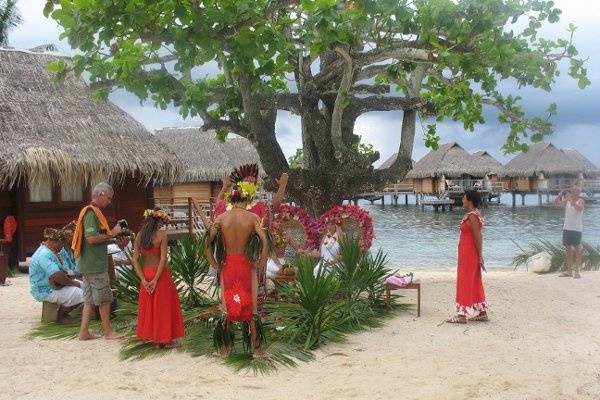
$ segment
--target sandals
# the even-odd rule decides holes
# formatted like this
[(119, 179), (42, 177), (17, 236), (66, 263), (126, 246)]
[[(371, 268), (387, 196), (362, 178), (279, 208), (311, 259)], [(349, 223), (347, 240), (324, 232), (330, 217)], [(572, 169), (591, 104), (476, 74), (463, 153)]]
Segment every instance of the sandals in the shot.
[(483, 322), (489, 322), (489, 318), (486, 313), (485, 315), (478, 315), (474, 317), (468, 319), (468, 321)]
[(573, 277), (573, 276), (572, 272), (568, 271), (565, 271), (558, 275), (558, 277)]
[(447, 323), (456, 324), (465, 324), (467, 323), (467, 319), (463, 316), (460, 316), (456, 315), (451, 318), (444, 321)]

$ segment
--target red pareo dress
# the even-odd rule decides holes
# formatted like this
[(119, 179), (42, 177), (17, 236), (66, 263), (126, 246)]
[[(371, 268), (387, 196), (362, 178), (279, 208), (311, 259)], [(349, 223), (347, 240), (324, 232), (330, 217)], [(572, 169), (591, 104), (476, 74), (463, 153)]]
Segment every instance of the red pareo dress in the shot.
[[(257, 275), (258, 292), (257, 295), (257, 307), (259, 311), (262, 311), (266, 298), (266, 270), (258, 268), (256, 269)], [(248, 210), (262, 219), (264, 223), (268, 222), (269, 209), (266, 203), (262, 201), (258, 201), (251, 206)], [(212, 215), (213, 221), (220, 215), (227, 211), (227, 203), (221, 199), (216, 204), (213, 210)]]
[(478, 252), (476, 248), (474, 237), (467, 221), (471, 214), (477, 217), (480, 229), (483, 230), (484, 220), (478, 211), (474, 210), (466, 214), (463, 218), (460, 225), (460, 237), (458, 247), (458, 262), (456, 292), (456, 311), (457, 315), (474, 317), (488, 308), (485, 298), (485, 294), (482, 279), (482, 271), (480, 267), (480, 260)]
[[(139, 291), (138, 316), (136, 334), (139, 339), (153, 342), (157, 344), (167, 344), (176, 339), (184, 336), (184, 329), (181, 306), (177, 290), (172, 278), (169, 268), (165, 267), (157, 282), (154, 292), (151, 295), (141, 284)], [(144, 266), (143, 271), (145, 279), (149, 281), (153, 279), (157, 271), (157, 267)], [(160, 254), (161, 248), (152, 248), (150, 249), (140, 249), (140, 254)]]

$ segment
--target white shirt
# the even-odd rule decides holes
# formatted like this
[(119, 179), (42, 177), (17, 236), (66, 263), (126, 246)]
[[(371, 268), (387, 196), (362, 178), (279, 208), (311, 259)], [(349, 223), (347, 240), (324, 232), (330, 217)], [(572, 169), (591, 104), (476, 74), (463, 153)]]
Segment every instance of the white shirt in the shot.
[(112, 256), (113, 260), (118, 261), (128, 261), (127, 254), (126, 256), (126, 251), (131, 251), (132, 247), (131, 242), (129, 242), (123, 251), (118, 245), (114, 243), (110, 244), (107, 246), (108, 254)]
[[(565, 230), (581, 232), (583, 231), (583, 210), (579, 211), (572, 204), (570, 200), (568, 200), (565, 207), (565, 219), (563, 229)], [(577, 203), (584, 201), (579, 199)]]

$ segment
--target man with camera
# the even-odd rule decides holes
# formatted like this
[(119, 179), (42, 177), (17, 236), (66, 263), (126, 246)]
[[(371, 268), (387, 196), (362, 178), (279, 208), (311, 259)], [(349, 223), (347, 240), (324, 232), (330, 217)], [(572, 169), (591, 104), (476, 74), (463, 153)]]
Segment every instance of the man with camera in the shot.
[(103, 182), (95, 186), (92, 191), (92, 203), (81, 210), (74, 232), (72, 246), (77, 264), (78, 271), (82, 274), (84, 304), (79, 339), (83, 340), (96, 339), (89, 331), (89, 324), (94, 308), (98, 306), (105, 339), (118, 339), (122, 337), (112, 329), (110, 322), (110, 308), (113, 300), (108, 269), (107, 245), (115, 240), (129, 240), (121, 235), (122, 227), (118, 224), (110, 230), (107, 221), (101, 210), (109, 206), (115, 193), (110, 185)]
[[(583, 227), (583, 214), (585, 207), (585, 201), (580, 197), (581, 191), (581, 187), (578, 182), (572, 187), (570, 191), (561, 191), (554, 202), (556, 206), (565, 208), (565, 219), (563, 227), (563, 243), (566, 253), (565, 262), (566, 270), (558, 276), (562, 277), (572, 277), (578, 279), (580, 278), (580, 270), (582, 263), (582, 248), (581, 243)], [(573, 256), (575, 256), (575, 268), (573, 273)]]

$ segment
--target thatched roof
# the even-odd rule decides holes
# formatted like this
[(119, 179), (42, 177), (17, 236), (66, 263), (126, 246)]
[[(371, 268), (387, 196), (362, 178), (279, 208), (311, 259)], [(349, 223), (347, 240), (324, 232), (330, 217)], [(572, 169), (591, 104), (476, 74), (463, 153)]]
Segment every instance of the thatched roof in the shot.
[[(393, 163), (395, 162), (398, 155), (398, 153), (393, 153), (390, 157), (383, 162), (377, 169), (383, 170), (384, 169), (390, 168)], [(415, 163), (413, 159), (412, 161), (413, 165)]]
[(479, 177), (485, 175), (481, 168), (475, 163), (472, 156), (458, 144), (456, 142), (440, 145), (437, 150), (432, 150), (420, 160), (413, 165), (413, 169), (406, 174), (406, 178), (413, 179), (419, 179), (444, 176), (448, 178), (459, 177), (465, 174)]
[(47, 68), (47, 64), (61, 57), (55, 54), (7, 49), (0, 49), (0, 165), (0, 186), (11, 186), (24, 177), (32, 181), (54, 177), (61, 182), (70, 182), (84, 178), (84, 182), (93, 177), (102, 177), (116, 183), (128, 175), (138, 174), (146, 181), (168, 182), (175, 179), (181, 166), (174, 154), (163, 146), (143, 126), (122, 110), (110, 102), (96, 102), (90, 96), (90, 91), (84, 81), (69, 74), (63, 83), (54, 83), (54, 76)]
[[(230, 174), (233, 169), (241, 164), (254, 163), (260, 164), (258, 153), (253, 146), (247, 139), (238, 137), (229, 139), (225, 142), (217, 141), (215, 131), (202, 132), (198, 126), (188, 128), (166, 128), (155, 132), (156, 137), (179, 156), (185, 167), (179, 182), (195, 182), (218, 181), (224, 176)], [(261, 172), (265, 171), (261, 167)]]
[(474, 164), (474, 168), (481, 170), (478, 175), (484, 176), (489, 174), (490, 175), (496, 175), (500, 173), (503, 168), (502, 164), (489, 153), (486, 151), (479, 151), (472, 154)]
[(542, 173), (546, 176), (559, 175), (579, 175), (580, 173), (587, 176), (600, 174), (600, 170), (589, 160), (575, 150), (570, 149), (566, 150), (560, 149), (550, 143), (539, 143), (529, 146), (529, 151), (519, 154), (507, 163), (503, 170), (502, 175), (509, 177), (531, 177)]

